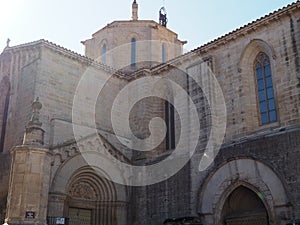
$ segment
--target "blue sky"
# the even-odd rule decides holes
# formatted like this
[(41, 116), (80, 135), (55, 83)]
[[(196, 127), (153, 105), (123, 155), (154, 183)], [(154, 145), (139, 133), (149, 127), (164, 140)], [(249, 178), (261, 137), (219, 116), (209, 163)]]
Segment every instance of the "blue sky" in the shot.
[[(43, 38), (77, 52), (83, 55), (83, 47), (80, 41), (90, 38), (93, 33), (114, 20), (129, 20), (131, 17), (131, 4), (133, 0), (50, 0), (0, 0), (0, 53), (6, 45), (6, 41), (9, 36), (11, 46), (33, 41)], [(157, 21), (159, 8), (164, 4), (167, 10), (169, 23), (167, 27), (179, 34), (179, 39), (188, 41), (188, 44), (185, 46), (186, 50), (191, 50), (260, 17), (291, 3), (297, 0), (232, 0), (223, 1), (219, 0), (188, 0), (182, 1), (176, 0), (137, 0), (139, 7), (139, 19), (149, 19)]]

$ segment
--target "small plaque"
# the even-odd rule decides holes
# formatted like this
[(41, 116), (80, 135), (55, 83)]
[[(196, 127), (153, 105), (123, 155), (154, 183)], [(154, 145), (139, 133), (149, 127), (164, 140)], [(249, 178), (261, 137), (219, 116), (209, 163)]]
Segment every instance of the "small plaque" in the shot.
[(56, 218), (56, 224), (65, 224), (65, 218), (61, 218), (60, 217)]
[(30, 219), (35, 219), (35, 212), (33, 211), (26, 211), (25, 218)]

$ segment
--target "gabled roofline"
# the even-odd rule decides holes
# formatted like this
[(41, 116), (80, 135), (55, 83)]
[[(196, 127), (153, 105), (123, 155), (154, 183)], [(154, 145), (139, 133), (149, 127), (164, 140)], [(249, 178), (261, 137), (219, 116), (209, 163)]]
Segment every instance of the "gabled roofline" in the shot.
[(38, 46), (44, 46), (49, 48), (50, 49), (63, 54), (67, 57), (74, 59), (76, 59), (80, 61), (96, 67), (105, 71), (111, 74), (113, 74), (119, 77), (119, 78), (128, 79), (128, 75), (125, 74), (120, 71), (101, 63), (96, 61), (93, 59), (87, 57), (68, 49), (49, 41), (44, 39), (40, 39), (40, 40), (35, 41), (10, 47), (6, 47), (0, 55), (7, 52), (13, 51), (17, 51)]

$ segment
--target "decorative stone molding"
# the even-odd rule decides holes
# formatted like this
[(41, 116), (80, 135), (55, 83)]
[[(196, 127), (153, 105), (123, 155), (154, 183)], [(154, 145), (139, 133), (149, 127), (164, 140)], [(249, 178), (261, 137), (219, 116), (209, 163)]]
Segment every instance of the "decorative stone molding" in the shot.
[(218, 168), (207, 177), (200, 192), (199, 209), (199, 213), (202, 217), (206, 225), (207, 224), (219, 224), (221, 217), (222, 209), (227, 198), (233, 190), (242, 185), (247, 187), (256, 193), (260, 193), (263, 198), (262, 200), (267, 208), (270, 224), (276, 224), (281, 215), (274, 214), (275, 212), (286, 213), (290, 210), (290, 201), (287, 195), (284, 187), (280, 179), (274, 171), (266, 165), (258, 161), (251, 159), (237, 159), (224, 164)]
[(71, 186), (69, 193), (69, 195), (73, 197), (74, 198), (76, 198), (88, 200), (94, 200), (96, 199), (96, 195), (95, 191), (90, 185), (86, 183), (80, 182), (81, 183), (76, 183)]

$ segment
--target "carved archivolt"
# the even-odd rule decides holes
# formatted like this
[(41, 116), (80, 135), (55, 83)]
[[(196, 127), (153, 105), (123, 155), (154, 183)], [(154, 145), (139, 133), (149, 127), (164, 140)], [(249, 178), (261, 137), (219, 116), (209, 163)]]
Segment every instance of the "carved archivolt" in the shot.
[(89, 184), (82, 182), (77, 182), (79, 183), (74, 183), (71, 187), (69, 193), (70, 196), (74, 198), (80, 199), (91, 200), (96, 200), (96, 193), (94, 189)]
[(68, 185), (67, 192), (70, 197), (74, 199), (79, 199), (93, 201), (113, 201), (116, 199), (116, 195), (115, 188), (111, 181), (110, 181), (96, 173), (93, 168), (89, 167), (90, 166), (86, 166), (80, 168), (74, 172), (72, 177), (69, 180)]

